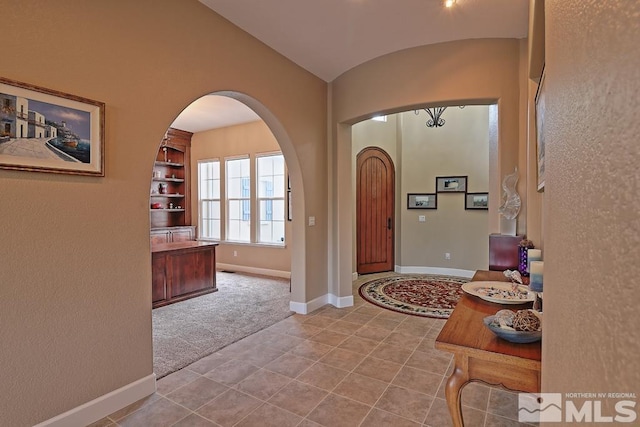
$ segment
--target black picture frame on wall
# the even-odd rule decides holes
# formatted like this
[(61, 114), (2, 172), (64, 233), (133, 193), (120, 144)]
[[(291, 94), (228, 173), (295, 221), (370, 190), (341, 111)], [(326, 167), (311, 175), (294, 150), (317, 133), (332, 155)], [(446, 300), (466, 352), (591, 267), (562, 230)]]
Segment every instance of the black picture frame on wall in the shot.
[(443, 176), (441, 177), (436, 177), (436, 193), (465, 193), (467, 188), (467, 176)]
[(407, 209), (437, 209), (437, 193), (407, 193)]
[(477, 193), (466, 193), (465, 198), (465, 210), (488, 210), (489, 193), (485, 192), (479, 192)]

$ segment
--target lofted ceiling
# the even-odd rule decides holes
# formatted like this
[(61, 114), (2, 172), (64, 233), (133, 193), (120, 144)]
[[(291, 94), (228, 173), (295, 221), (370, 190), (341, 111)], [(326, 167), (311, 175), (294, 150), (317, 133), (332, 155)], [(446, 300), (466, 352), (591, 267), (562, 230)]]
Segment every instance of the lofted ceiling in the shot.
[[(367, 61), (392, 52), (418, 46), (463, 39), (480, 38), (523, 38), (527, 37), (529, 0), (457, 0), (453, 7), (445, 9), (443, 0), (198, 0), (203, 4), (311, 73), (328, 82), (332, 81), (346, 71)], [(238, 101), (218, 96), (207, 96), (186, 108), (172, 126), (194, 132), (256, 120), (258, 116)]]

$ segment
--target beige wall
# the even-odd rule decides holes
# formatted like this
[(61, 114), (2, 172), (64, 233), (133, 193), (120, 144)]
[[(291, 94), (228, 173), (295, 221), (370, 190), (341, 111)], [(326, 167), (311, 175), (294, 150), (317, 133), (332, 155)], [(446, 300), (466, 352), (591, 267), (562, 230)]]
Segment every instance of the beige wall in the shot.
[[(489, 192), (489, 108), (485, 106), (468, 106), (462, 110), (456, 107), (448, 108), (443, 115), (446, 121), (445, 127), (430, 129), (425, 126), (427, 116), (424, 111), (419, 115), (409, 112), (402, 114), (403, 140), (403, 158), (401, 202), (402, 214), (402, 267), (424, 266), (467, 270), (488, 269), (488, 237), (489, 233), (488, 210), (465, 210), (465, 194), (438, 194), (438, 210), (406, 210), (406, 193), (435, 192), (436, 176), (468, 176), (468, 192)], [(418, 215), (426, 215), (426, 222), (418, 222)], [(451, 254), (451, 260), (445, 260), (445, 251)], [(500, 197), (500, 193), (492, 192), (493, 197)]]
[[(396, 167), (397, 188), (396, 197), (396, 226), (397, 236), (395, 264), (399, 271), (418, 271), (427, 267), (469, 270), (488, 268), (488, 211), (464, 210), (464, 194), (439, 194), (437, 210), (407, 210), (407, 193), (434, 193), (436, 176), (459, 175), (468, 176), (468, 192), (485, 192), (489, 190), (489, 106), (468, 106), (462, 110), (456, 107), (448, 108), (443, 115), (447, 123), (443, 128), (431, 129), (426, 127), (427, 114), (423, 111), (417, 116), (413, 111), (389, 115), (387, 123), (370, 120), (359, 122), (353, 126), (352, 145), (354, 156), (363, 148), (369, 146), (379, 146), (389, 153)], [(426, 216), (426, 222), (418, 222), (418, 215)], [(444, 252), (451, 253), (451, 260), (445, 260)], [(499, 193), (492, 197), (501, 197)]]
[[(543, 367), (542, 388), (543, 392), (634, 392), (640, 397), (640, 334), (638, 309), (640, 300), (637, 283), (640, 276), (640, 172), (640, 152), (638, 138), (640, 133), (640, 34), (638, 23), (640, 3), (624, 1), (590, 2), (572, 0), (560, 2), (546, 2), (546, 53), (545, 84), (547, 89), (545, 134), (546, 142), (546, 178), (544, 216), (545, 302), (545, 322), (548, 326), (543, 339)], [(605, 415), (616, 414), (609, 405), (602, 410)]]
[(316, 216), (316, 227), (305, 227), (303, 221), (294, 222), (293, 299), (302, 302), (327, 293), (326, 130), (326, 83), (298, 67), (215, 14), (195, 0), (182, 1), (160, 0), (89, 2), (82, 0), (61, 0), (54, 2), (6, 0), (2, 1), (3, 57), (2, 76), (106, 102), (106, 177), (100, 178), (0, 170), (1, 217), (0, 276), (0, 358), (2, 362), (0, 412), (3, 424), (14, 426), (33, 425), (152, 374), (152, 361), (149, 223), (149, 184), (154, 156), (164, 132), (183, 108), (204, 94), (232, 90), (262, 116), (280, 143), (296, 188), (295, 208), (302, 219), (308, 213)]
[[(331, 121), (332, 145), (328, 153), (334, 169), (329, 182), (329, 194), (332, 195), (330, 209), (332, 251), (331, 256), (331, 283), (341, 295), (350, 295), (351, 289), (353, 240), (352, 235), (352, 204), (353, 196), (351, 186), (341, 186), (340, 182), (351, 182), (352, 172), (351, 124), (380, 113), (393, 113), (426, 105), (497, 104), (496, 110), (499, 122), (494, 143), (490, 135), (489, 168), (490, 172), (488, 190), (493, 194), (501, 194), (500, 183), (504, 174), (513, 171), (519, 160), (519, 148), (521, 144), (519, 127), (521, 111), (519, 107), (520, 88), (523, 77), (520, 72), (520, 41), (511, 39), (482, 39), (461, 41), (418, 47), (397, 52), (372, 60), (345, 73), (331, 83)], [(499, 232), (498, 197), (492, 197), (489, 209), (489, 232)]]
[[(193, 224), (197, 226), (198, 216), (198, 189), (197, 166), (199, 160), (208, 159), (218, 159), (221, 163), (221, 173), (224, 174), (224, 158), (248, 154), (254, 163), (257, 154), (277, 152), (281, 150), (277, 140), (263, 121), (255, 122), (195, 133), (192, 138), (191, 155), (192, 200)], [(287, 243), (285, 247), (250, 244), (237, 244), (222, 242), (216, 251), (216, 262), (242, 268), (270, 270), (274, 273), (279, 272), (286, 273), (291, 271), (291, 250), (288, 242), (292, 237), (292, 231), (291, 222), (285, 221), (285, 232)], [(257, 212), (257, 206), (253, 203), (251, 212)], [(224, 225), (224, 211), (222, 220)]]

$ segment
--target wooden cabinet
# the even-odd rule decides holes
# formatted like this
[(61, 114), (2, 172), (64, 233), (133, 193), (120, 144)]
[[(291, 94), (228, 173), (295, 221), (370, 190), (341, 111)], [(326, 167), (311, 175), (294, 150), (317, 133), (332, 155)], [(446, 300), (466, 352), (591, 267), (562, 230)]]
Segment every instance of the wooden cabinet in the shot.
[(514, 236), (497, 234), (490, 234), (489, 239), (489, 270), (494, 270), (503, 271), (508, 269), (517, 270), (519, 265), (519, 260), (518, 247), (520, 242), (523, 238), (523, 236), (519, 235)]
[(192, 133), (171, 128), (167, 132), (158, 152), (154, 166), (150, 191), (151, 229), (191, 225), (190, 192), (190, 149)]
[(156, 244), (178, 242), (188, 241), (196, 239), (196, 235), (195, 226), (183, 226), (179, 227), (174, 227), (156, 228), (151, 230), (150, 233), (151, 245)]
[(205, 242), (187, 241), (185, 242), (163, 243), (152, 245), (152, 300), (154, 308), (217, 291), (216, 282), (216, 271), (215, 248), (218, 244)]

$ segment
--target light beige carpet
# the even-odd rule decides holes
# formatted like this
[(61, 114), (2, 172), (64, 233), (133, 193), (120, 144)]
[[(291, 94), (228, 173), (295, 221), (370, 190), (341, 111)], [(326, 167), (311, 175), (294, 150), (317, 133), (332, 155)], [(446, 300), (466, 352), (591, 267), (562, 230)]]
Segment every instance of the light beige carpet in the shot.
[(153, 326), (154, 372), (159, 379), (249, 335), (265, 328), (293, 314), (289, 309), (290, 295), (288, 279), (223, 272), (218, 271), (216, 278), (218, 291), (210, 294), (158, 308), (152, 310)]

